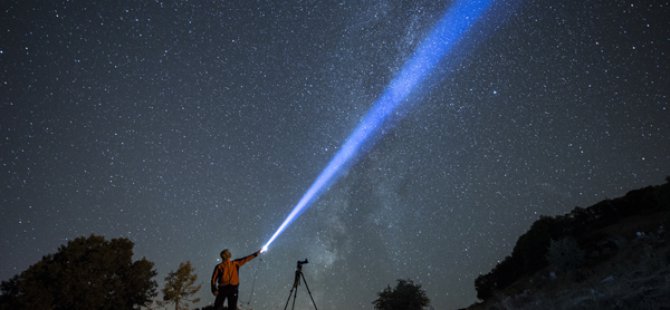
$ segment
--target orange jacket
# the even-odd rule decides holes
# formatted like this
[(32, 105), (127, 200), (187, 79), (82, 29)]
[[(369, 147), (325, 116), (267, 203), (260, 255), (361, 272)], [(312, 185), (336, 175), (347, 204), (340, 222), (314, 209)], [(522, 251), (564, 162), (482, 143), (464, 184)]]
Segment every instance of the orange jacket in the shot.
[(249, 261), (258, 256), (258, 252), (239, 259), (232, 260), (227, 260), (215, 266), (212, 276), (211, 281), (211, 286), (212, 292), (216, 292), (216, 285), (222, 286), (227, 285), (239, 285), (239, 278), (238, 271), (240, 267)]

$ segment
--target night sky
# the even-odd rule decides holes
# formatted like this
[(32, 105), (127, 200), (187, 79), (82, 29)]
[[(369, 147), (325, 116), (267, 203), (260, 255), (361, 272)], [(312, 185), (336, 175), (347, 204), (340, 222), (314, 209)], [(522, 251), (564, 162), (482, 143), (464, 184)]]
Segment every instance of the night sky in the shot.
[[(228, 247), (236, 258), (256, 251), (268, 239), (422, 39), (450, 5), (450, 1), (7, 1), (0, 2), (0, 280), (7, 280), (73, 238), (94, 233), (110, 238), (126, 237), (135, 242), (135, 255), (155, 262), (161, 288), (163, 278), (183, 261), (191, 260), (203, 283), (201, 307), (214, 301), (207, 284), (220, 250)], [(450, 58), (451, 67), (438, 67), (434, 76), (412, 97), (412, 108), (326, 193), (276, 240), (264, 256), (241, 268), (240, 302), (246, 304), (255, 277), (254, 309), (282, 308), (288, 295), (297, 259), (310, 259), (303, 271), (319, 309), (371, 309), (375, 294), (402, 277), (422, 284), (435, 309), (462, 307), (475, 302), (474, 279), (511, 253), (515, 241), (541, 215), (557, 215), (645, 186), (663, 183), (670, 170), (670, 1), (562, 1), (536, 0), (501, 6), (501, 16), (489, 15), (480, 23), (499, 23), (471, 34)], [(305, 288), (299, 288), (297, 309), (312, 309)]]

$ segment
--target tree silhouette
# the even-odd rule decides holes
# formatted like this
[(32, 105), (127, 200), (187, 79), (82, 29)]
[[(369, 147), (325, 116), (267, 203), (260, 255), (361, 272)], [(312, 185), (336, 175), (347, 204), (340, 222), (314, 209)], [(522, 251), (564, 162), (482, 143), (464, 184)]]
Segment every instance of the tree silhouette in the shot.
[(133, 263), (133, 242), (125, 238), (113, 239), (109, 242), (100, 236), (92, 236), (75, 238), (65, 246), (61, 246), (56, 254), (44, 256), (41, 260), (7, 282), (3, 281), (1, 287), (0, 309), (114, 309), (131, 309), (147, 304), (155, 294), (156, 282), (151, 279), (157, 274), (153, 269), (153, 263), (143, 258)]
[(189, 260), (180, 264), (177, 271), (169, 273), (165, 280), (165, 285), (162, 291), (164, 295), (163, 300), (175, 303), (175, 310), (184, 309), (188, 309), (188, 306), (186, 302), (195, 303), (199, 302), (199, 298), (189, 299), (189, 298), (197, 293), (200, 289), (202, 285), (195, 285), (198, 276), (194, 273), (194, 269)]
[(430, 305), (430, 301), (425, 292), (419, 284), (415, 284), (410, 280), (399, 279), (397, 285), (393, 289), (389, 286), (381, 292), (378, 293), (379, 298), (373, 302), (375, 309), (380, 310), (421, 310)]

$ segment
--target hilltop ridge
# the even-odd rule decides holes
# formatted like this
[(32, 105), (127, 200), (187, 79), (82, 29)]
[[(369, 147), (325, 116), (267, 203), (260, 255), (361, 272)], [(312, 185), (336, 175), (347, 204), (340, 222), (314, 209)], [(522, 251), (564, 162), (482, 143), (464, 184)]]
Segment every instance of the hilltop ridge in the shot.
[(532, 309), (544, 307), (552, 308), (587, 309), (619, 308), (624, 309), (655, 309), (670, 307), (670, 246), (668, 242), (670, 222), (670, 176), (665, 184), (634, 190), (619, 198), (605, 200), (587, 208), (577, 207), (567, 214), (553, 217), (544, 216), (537, 220), (526, 233), (520, 236), (512, 252), (492, 270), (476, 279), (477, 297), (482, 301), (465, 308), (469, 310), (492, 309)]

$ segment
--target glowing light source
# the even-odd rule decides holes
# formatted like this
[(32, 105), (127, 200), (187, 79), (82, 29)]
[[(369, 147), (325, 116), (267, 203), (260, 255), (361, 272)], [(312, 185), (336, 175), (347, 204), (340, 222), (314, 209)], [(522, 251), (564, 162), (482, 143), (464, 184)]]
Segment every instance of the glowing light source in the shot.
[(364, 149), (372, 146), (373, 138), (377, 137), (383, 127), (392, 117), (394, 113), (416, 89), (419, 84), (426, 80), (439, 62), (444, 59), (463, 37), (492, 5), (493, 0), (457, 0), (454, 4), (444, 15), (429, 34), (417, 48), (412, 56), (404, 65), (370, 109), (321, 173), (304, 194), (280, 226), (262, 248), (262, 252), (267, 251), (269, 247), (281, 233), (349, 168)]

